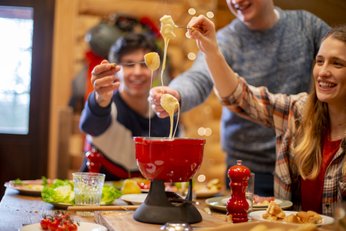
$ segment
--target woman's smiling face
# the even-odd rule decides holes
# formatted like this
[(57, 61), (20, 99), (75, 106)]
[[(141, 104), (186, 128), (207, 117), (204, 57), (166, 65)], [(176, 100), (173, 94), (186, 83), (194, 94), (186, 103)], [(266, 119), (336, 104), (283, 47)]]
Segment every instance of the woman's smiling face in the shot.
[(316, 62), (313, 69), (313, 76), (314, 78), (317, 97), (320, 101), (325, 102), (330, 104), (341, 105), (345, 105), (346, 99), (346, 43), (332, 37), (332, 36), (325, 39), (322, 43), (318, 53), (316, 57)]

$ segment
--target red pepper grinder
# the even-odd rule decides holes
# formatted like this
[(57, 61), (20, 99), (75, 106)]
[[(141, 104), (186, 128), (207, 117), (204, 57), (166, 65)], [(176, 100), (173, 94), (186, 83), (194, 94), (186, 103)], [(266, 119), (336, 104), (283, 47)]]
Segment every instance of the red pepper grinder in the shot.
[(246, 190), (251, 173), (251, 171), (247, 167), (243, 165), (241, 160), (237, 160), (237, 164), (229, 168), (228, 172), (228, 176), (230, 179), (231, 196), (227, 203), (227, 215), (231, 215), (233, 223), (248, 222), (248, 213), (249, 205), (246, 199)]

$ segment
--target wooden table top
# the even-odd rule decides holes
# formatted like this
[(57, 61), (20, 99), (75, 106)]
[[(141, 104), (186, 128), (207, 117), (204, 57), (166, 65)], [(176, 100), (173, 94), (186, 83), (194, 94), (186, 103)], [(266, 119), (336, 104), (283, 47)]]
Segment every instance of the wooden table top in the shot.
[[(41, 200), (41, 197), (37, 197), (22, 195), (19, 194), (17, 190), (7, 188), (3, 197), (0, 203), (0, 230), (13, 231), (17, 231), (24, 225), (28, 224), (32, 224), (40, 222), (42, 215), (47, 214), (51, 214), (55, 210), (54, 206)], [(94, 222), (94, 218), (86, 217), (80, 217), (79, 220), (81, 221)]]
[[(40, 222), (43, 214), (52, 214), (56, 210), (53, 205), (42, 201), (40, 197), (28, 196), (19, 194), (17, 190), (7, 188), (5, 193), (0, 203), (0, 230), (13, 231), (18, 231), (23, 225), (36, 223)], [(128, 230), (126, 231), (135, 230), (144, 230), (149, 231), (160, 230), (161, 225), (147, 224), (136, 221), (133, 218), (133, 211), (101, 211), (99, 212), (95, 212), (95, 216), (91, 217), (81, 217), (72, 212), (71, 213), (72, 217), (76, 220), (101, 224), (107, 227), (109, 231)], [(192, 224), (192, 228), (204, 228), (227, 224), (225, 213), (214, 211), (210, 211), (204, 201), (205, 200), (198, 200), (199, 204), (197, 206), (203, 218), (202, 222), (196, 224)], [(333, 230), (333, 228), (329, 225), (328, 230)]]
[[(0, 203), (0, 230), (13, 231), (18, 231), (23, 225), (38, 223), (44, 214), (52, 214), (56, 209), (52, 204), (42, 201), (41, 197), (37, 196), (32, 196), (22, 195), (16, 190), (9, 188), (7, 188), (3, 197)], [(119, 230), (118, 227), (126, 227), (126, 230), (138, 230), (138, 227), (146, 226), (146, 230), (160, 230), (161, 225), (147, 224), (135, 221), (132, 217), (134, 211), (104, 211), (100, 212), (95, 212), (95, 217), (82, 217), (73, 212), (70, 212), (73, 218), (77, 220), (102, 224), (110, 230)], [(221, 224), (225, 223), (225, 215), (222, 213), (218, 213), (208, 214), (210, 210), (205, 208), (208, 206), (202, 203), (197, 206), (201, 209), (201, 214), (204, 220), (194, 226), (214, 226), (217, 224)]]

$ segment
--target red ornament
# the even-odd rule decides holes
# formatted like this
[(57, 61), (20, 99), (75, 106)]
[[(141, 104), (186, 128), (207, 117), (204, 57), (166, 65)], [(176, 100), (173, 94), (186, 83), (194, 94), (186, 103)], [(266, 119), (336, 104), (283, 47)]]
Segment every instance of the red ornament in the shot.
[(236, 165), (229, 168), (228, 172), (228, 176), (230, 179), (230, 185), (232, 192), (231, 196), (227, 203), (227, 215), (231, 215), (233, 223), (248, 222), (248, 214), (249, 205), (246, 199), (246, 190), (251, 173), (251, 171), (246, 166), (242, 165), (242, 161), (238, 160)]
[(101, 165), (102, 159), (102, 158), (101, 154), (96, 151), (97, 150), (91, 149), (86, 153), (87, 161), (87, 165), (89, 172), (93, 172), (96, 173), (100, 172)]

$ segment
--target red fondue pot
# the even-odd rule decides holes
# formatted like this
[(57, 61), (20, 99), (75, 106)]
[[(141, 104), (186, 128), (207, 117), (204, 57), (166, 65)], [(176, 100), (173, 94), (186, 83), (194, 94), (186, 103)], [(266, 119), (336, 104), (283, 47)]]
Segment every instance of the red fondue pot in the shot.
[(196, 173), (202, 162), (205, 139), (177, 138), (171, 139), (167, 138), (139, 137), (134, 137), (137, 164), (143, 176), (150, 180), (162, 180), (166, 182), (187, 182)]

